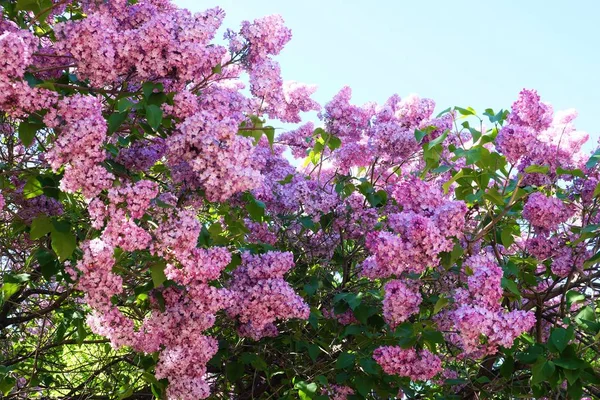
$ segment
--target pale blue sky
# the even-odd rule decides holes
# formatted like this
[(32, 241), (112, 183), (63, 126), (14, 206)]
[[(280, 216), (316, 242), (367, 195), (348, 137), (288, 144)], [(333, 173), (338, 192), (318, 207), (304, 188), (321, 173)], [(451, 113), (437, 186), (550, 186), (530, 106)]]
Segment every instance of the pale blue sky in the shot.
[(384, 102), (393, 92), (403, 96), (413, 93), (434, 99), (439, 110), (455, 105), (473, 107), (481, 113), (485, 107), (508, 108), (522, 87), (534, 88), (557, 109), (576, 108), (579, 112), (577, 127), (590, 133), (594, 143), (599, 136), (600, 126), (594, 118), (600, 111), (600, 22), (600, 0), (574, 0), (570, 2), (553, 0), (445, 1), (359, 0), (305, 0), (299, 1), (275, 0), (175, 0), (176, 4), (197, 11), (218, 5), (228, 13), (223, 26), (237, 30), (240, 22), (271, 14), (281, 14), (292, 31), (294, 37), (278, 57), (285, 79), (317, 84), (320, 88), (314, 97), (324, 105), (344, 84), (352, 87), (355, 102), (359, 104), (369, 101)]

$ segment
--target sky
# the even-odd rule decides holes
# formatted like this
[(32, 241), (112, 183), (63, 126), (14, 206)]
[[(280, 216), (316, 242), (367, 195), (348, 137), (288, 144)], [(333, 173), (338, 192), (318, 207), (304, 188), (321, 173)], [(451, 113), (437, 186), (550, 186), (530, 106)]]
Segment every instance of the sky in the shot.
[(345, 84), (353, 89), (353, 103), (360, 104), (371, 101), (382, 103), (395, 92), (402, 97), (412, 93), (435, 100), (438, 112), (450, 106), (473, 107), (481, 114), (488, 106), (496, 110), (509, 108), (522, 88), (535, 88), (544, 101), (551, 103), (556, 110), (574, 108), (580, 113), (576, 123), (577, 128), (588, 132), (594, 145), (600, 135), (600, 126), (593, 117), (600, 111), (600, 25), (598, 21), (600, 2), (596, 0), (574, 0), (570, 2), (554, 0), (451, 1), (443, 0), (418, 1), (392, 0), (278, 0), (175, 0), (176, 4), (195, 12), (216, 6), (223, 8), (227, 15), (222, 27), (237, 30), (242, 20), (250, 20), (272, 14), (280, 14), (293, 34), (292, 39), (276, 59), (280, 63), (284, 79), (314, 84), (320, 88), (313, 98), (325, 105)]

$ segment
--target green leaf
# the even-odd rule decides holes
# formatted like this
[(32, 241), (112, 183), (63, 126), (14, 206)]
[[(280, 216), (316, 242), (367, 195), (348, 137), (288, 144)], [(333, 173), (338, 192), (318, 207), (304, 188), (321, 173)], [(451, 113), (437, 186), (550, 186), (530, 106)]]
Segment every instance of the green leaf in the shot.
[(159, 127), (162, 121), (163, 117), (163, 111), (159, 106), (151, 104), (153, 105), (147, 105), (145, 109), (146, 111), (146, 118), (149, 125), (155, 130)]
[(371, 392), (372, 391), (374, 387), (374, 383), (373, 382), (369, 377), (365, 376), (357, 376), (354, 382), (355, 387), (362, 396), (366, 398)]
[(221, 74), (222, 70), (222, 67), (220, 63), (212, 67), (212, 73), (215, 74)]
[(549, 166), (532, 165), (524, 169), (524, 171), (527, 173), (539, 173), (544, 174), (548, 173), (549, 169)]
[(569, 342), (573, 336), (573, 332), (572, 328), (566, 329), (559, 327), (553, 329), (550, 335), (549, 342), (557, 349), (560, 354), (567, 346)]
[(444, 193), (444, 194), (448, 194), (449, 189), (452, 184), (457, 180), (464, 176), (464, 170), (461, 170), (455, 174), (452, 178), (442, 185)]
[(319, 285), (319, 281), (317, 277), (316, 276), (312, 276), (309, 283), (305, 284), (304, 286), (304, 290), (308, 296), (312, 296), (317, 292)]
[(500, 373), (503, 377), (508, 378), (510, 378), (514, 370), (514, 361), (513, 357), (509, 356), (507, 357), (506, 357), (500, 368)]
[(117, 131), (117, 130), (125, 120), (127, 116), (128, 112), (121, 112), (119, 113), (114, 113), (109, 116), (108, 121), (108, 133), (111, 134)]
[(147, 99), (153, 94), (155, 89), (159, 90), (158, 91), (158, 92), (162, 92), (164, 88), (162, 83), (160, 83), (156, 84), (152, 82), (145, 82), (142, 86), (143, 93), (145, 98)]
[(14, 377), (6, 375), (0, 380), (0, 390), (4, 395), (8, 395), (12, 390), (16, 383), (16, 379)]
[(586, 167), (587, 169), (591, 169), (597, 165), (600, 161), (600, 149), (599, 149), (595, 151), (588, 161), (587, 160)]
[(429, 133), (425, 130), (423, 130), (415, 129), (415, 133), (414, 133), (416, 141), (419, 143), (423, 140), (422, 139)]
[(309, 393), (313, 394), (316, 393), (317, 387), (318, 386), (314, 383), (307, 383), (304, 381), (300, 381), (295, 383), (294, 388), (297, 389), (304, 391), (305, 393)]
[(586, 306), (581, 309), (577, 314), (574, 319), (575, 322), (581, 325), (584, 324), (584, 321), (591, 321), (595, 320), (595, 315), (594, 311), (590, 306)]
[(600, 196), (600, 181), (596, 186), (593, 192), (593, 197), (595, 198), (599, 196)]
[(505, 248), (509, 248), (514, 242), (514, 237), (512, 233), (512, 229), (510, 227), (504, 228), (501, 233), (501, 239), (502, 243)]
[(359, 335), (363, 333), (364, 329), (362, 326), (356, 325), (350, 325), (346, 326), (342, 335), (342, 337), (350, 336), (351, 335), (355, 336)]
[(310, 357), (315, 362), (320, 352), (321, 351), (319, 346), (315, 344), (308, 344), (307, 346), (307, 350)]
[(422, 334), (423, 339), (430, 344), (431, 348), (435, 348), (435, 344), (443, 344), (444, 342), (444, 338), (441, 332), (440, 332), (436, 330), (425, 330)]
[(245, 207), (249, 214), (252, 219), (256, 221), (262, 221), (264, 217), (265, 213), (265, 205), (262, 201), (256, 200), (252, 194), (248, 193), (243, 197), (246, 202)]
[(23, 195), (25, 199), (29, 199), (34, 198), (43, 194), (43, 189), (42, 184), (37, 177), (32, 176), (28, 178), (23, 190)]
[(30, 238), (33, 240), (37, 240), (49, 233), (50, 233), (53, 228), (51, 220), (46, 216), (42, 215), (35, 218), (32, 222), (30, 232)]
[(553, 362), (558, 366), (564, 369), (569, 370), (581, 370), (585, 369), (588, 365), (586, 362), (580, 359), (576, 358), (562, 358), (562, 357), (558, 359), (554, 359)]
[(509, 290), (510, 292), (514, 294), (519, 298), (521, 297), (521, 294), (519, 289), (515, 281), (511, 280), (508, 279), (503, 277), (501, 281), (501, 284), (502, 288)]
[(279, 184), (284, 185), (285, 185), (289, 183), (293, 180), (294, 176), (293, 174), (289, 174), (282, 180), (278, 181)]
[(572, 383), (568, 383), (567, 389), (567, 393), (568, 393), (570, 399), (581, 399), (583, 395), (583, 388), (581, 380), (578, 380)]
[(337, 137), (333, 135), (329, 135), (329, 139), (327, 142), (327, 146), (332, 150), (338, 149), (341, 145), (341, 140)]
[(538, 344), (529, 347), (526, 351), (522, 352), (516, 353), (516, 359), (524, 363), (529, 364), (534, 363), (544, 351), (544, 347)]
[(567, 175), (574, 176), (582, 178), (586, 178), (584, 172), (580, 169), (564, 169), (560, 167), (556, 167), (556, 174), (560, 176), (561, 175)]
[(344, 369), (354, 365), (355, 360), (356, 356), (353, 354), (346, 352), (340, 354), (336, 361), (336, 365), (335, 368), (338, 369)]
[(0, 304), (2, 304), (13, 295), (18, 292), (20, 288), (20, 284), (16, 283), (8, 282), (5, 281), (0, 288), (0, 293), (1, 291), (2, 295), (0, 298)]
[(531, 379), (532, 384), (537, 384), (546, 381), (551, 377), (555, 370), (555, 364), (551, 361), (545, 360), (541, 360), (532, 366), (532, 381)]
[(271, 149), (273, 149), (274, 140), (275, 134), (275, 128), (270, 126), (267, 126), (262, 129), (264, 133), (264, 134), (267, 138)]
[(166, 264), (164, 260), (162, 260), (154, 263), (150, 266), (150, 270), (153, 283), (155, 288), (160, 287), (163, 283), (167, 278), (164, 271)]
[(137, 103), (135, 103), (131, 100), (127, 98), (121, 98), (117, 103), (117, 110), (121, 113), (123, 113), (128, 110), (132, 108)]
[(243, 364), (238, 362), (228, 362), (226, 366), (226, 375), (228, 380), (232, 382), (236, 382), (238, 380), (244, 375), (244, 371), (245, 369)]
[(600, 261), (600, 251), (593, 256), (584, 262), (584, 268), (587, 268), (593, 265), (599, 261)]
[(39, 6), (37, 2), (37, 0), (17, 0), (16, 6), (16, 10), (20, 10), (29, 11), (39, 12), (40, 11)]
[(438, 118), (450, 112), (451, 111), (451, 107), (448, 107), (448, 108), (440, 112), (436, 117), (437, 118)]
[(436, 314), (448, 304), (449, 304), (449, 299), (443, 296), (441, 296), (436, 302), (433, 309), (433, 314)]
[(466, 108), (456, 107), (453, 108), (458, 111), (461, 115), (466, 116), (472, 115), (476, 115), (476, 111), (470, 107)]
[(51, 234), (51, 242), (52, 248), (58, 256), (61, 261), (68, 259), (72, 254), (76, 247), (76, 237), (71, 232), (71, 228), (69, 224), (65, 222), (61, 222), (53, 221), (53, 228)]
[(436, 146), (440, 144), (445, 140), (447, 136), (449, 131), (447, 129), (443, 134), (427, 143), (427, 147), (429, 151), (430, 150), (434, 148)]
[(9, 274), (4, 276), (3, 278), (4, 282), (11, 283), (23, 283), (27, 282), (31, 279), (31, 275), (27, 273), (22, 273), (20, 274)]
[(24, 121), (19, 124), (18, 130), (19, 137), (22, 143), (25, 147), (29, 147), (33, 142), (36, 132), (44, 126), (42, 124), (27, 122), (29, 121)]
[(581, 302), (585, 300), (587, 298), (583, 294), (573, 290), (571, 290), (567, 292), (566, 297), (568, 308), (573, 304)]
[(312, 218), (308, 216), (304, 216), (299, 218), (299, 222), (301, 223), (304, 228), (312, 230), (316, 227), (316, 225)]
[(379, 375), (381, 372), (381, 368), (379, 365), (373, 358), (369, 357), (370, 358), (363, 358), (359, 360), (359, 364), (365, 373), (372, 375)]

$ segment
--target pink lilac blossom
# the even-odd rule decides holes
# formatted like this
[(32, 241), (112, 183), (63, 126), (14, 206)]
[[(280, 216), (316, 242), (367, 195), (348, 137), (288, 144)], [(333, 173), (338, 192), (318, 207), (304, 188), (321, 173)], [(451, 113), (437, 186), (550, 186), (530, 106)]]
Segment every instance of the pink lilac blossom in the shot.
[(240, 33), (243, 38), (248, 41), (250, 45), (249, 58), (252, 63), (262, 61), (270, 55), (278, 55), (285, 45), (292, 38), (291, 30), (284, 26), (284, 22), (281, 16), (277, 15), (271, 15), (255, 20), (251, 23), (248, 21), (243, 21)]
[(165, 154), (166, 148), (166, 144), (164, 140), (160, 138), (157, 138), (152, 140), (136, 141), (126, 148), (122, 148), (117, 156), (116, 161), (122, 164), (127, 168), (136, 171), (145, 171), (151, 168)]
[(239, 121), (231, 118), (219, 119), (214, 113), (203, 111), (188, 118), (178, 126), (180, 132), (172, 136), (168, 143), (168, 157), (171, 162), (179, 163), (183, 160), (188, 163), (198, 182), (205, 190), (206, 197), (211, 201), (223, 201), (237, 193), (256, 188), (261, 182), (263, 178), (258, 169), (254, 159), (254, 150), (251, 140), (237, 135)]
[(327, 131), (341, 139), (343, 143), (359, 141), (362, 135), (369, 126), (370, 121), (374, 114), (374, 107), (359, 107), (350, 104), (351, 95), (352, 93), (350, 88), (347, 86), (341, 89), (339, 93), (335, 95), (331, 101), (325, 105), (322, 117), (325, 122)]
[(503, 275), (503, 271), (490, 252), (472, 256), (465, 260), (464, 265), (469, 267), (474, 273), (467, 278), (468, 290), (472, 297), (475, 304), (482, 305), (492, 310), (496, 310), (500, 307), (499, 303), (503, 295), (503, 290), (501, 286), (501, 282)]
[(184, 119), (191, 116), (199, 111), (199, 100), (197, 95), (193, 93), (188, 90), (183, 90), (176, 93), (173, 98), (173, 105), (164, 104), (162, 107), (166, 114), (172, 115), (177, 118)]
[(548, 197), (542, 193), (536, 192), (531, 194), (523, 208), (523, 217), (530, 222), (532, 226), (542, 231), (551, 231), (556, 229), (559, 224), (566, 222), (571, 215), (570, 211), (560, 199), (553, 197)]
[(433, 217), (434, 222), (444, 236), (451, 237), (462, 238), (465, 225), (465, 217), (468, 210), (466, 204), (461, 201), (450, 201), (443, 204), (435, 210)]
[(126, 251), (134, 251), (147, 249), (152, 241), (152, 237), (149, 232), (135, 224), (133, 220), (127, 218), (124, 210), (120, 209), (111, 215), (111, 217), (102, 234), (102, 238), (110, 245), (114, 247), (119, 247)]
[(336, 385), (331, 384), (324, 386), (321, 390), (321, 394), (328, 397), (328, 399), (333, 400), (347, 400), (349, 396), (354, 394), (354, 390), (348, 386)]
[(559, 242), (557, 236), (548, 237), (542, 234), (539, 234), (525, 241), (525, 249), (532, 255), (540, 261), (543, 261), (553, 256), (557, 250), (559, 246)]
[(391, 280), (385, 284), (384, 288), (385, 292), (385, 296), (383, 302), (383, 314), (384, 318), (389, 325), (393, 329), (401, 323), (407, 320), (410, 316), (419, 312), (419, 306), (422, 300), (421, 294), (415, 289), (414, 284), (406, 284), (399, 280)]
[(101, 190), (109, 188), (114, 178), (105, 168), (99, 165), (106, 159), (106, 153), (102, 147), (106, 139), (107, 124), (102, 115), (102, 104), (98, 98), (91, 96), (85, 96), (77, 94), (60, 100), (56, 108), (51, 109), (44, 118), (46, 125), (58, 132), (58, 137), (51, 149), (47, 151), (45, 156), (54, 172), (66, 164), (64, 176), (60, 186), (64, 191), (73, 192), (81, 189), (85, 197), (90, 198), (96, 196)]
[(122, 292), (122, 278), (111, 271), (115, 261), (113, 256), (114, 248), (100, 239), (94, 239), (82, 244), (83, 256), (82, 260), (78, 262), (76, 267), (80, 271), (81, 275), (77, 285), (79, 289), (86, 293), (86, 300), (89, 305), (96, 309), (103, 310), (110, 306), (110, 298), (114, 295)]
[[(454, 322), (455, 328), (459, 333), (460, 337), (460, 344), (467, 355), (480, 356), (487, 354), (493, 354), (497, 352), (499, 346), (510, 347), (516, 338), (523, 333), (531, 329), (535, 324), (536, 319), (534, 314), (528, 311), (516, 310), (510, 312), (494, 311), (487, 308), (474, 305), (464, 305), (452, 312), (451, 317)], [(482, 344), (481, 340), (482, 336), (486, 338), (486, 342)]]
[(442, 371), (441, 362), (440, 358), (424, 348), (418, 352), (414, 349), (403, 349), (398, 346), (383, 346), (376, 349), (373, 354), (373, 358), (382, 368), (384, 372), (390, 375), (397, 375), (403, 377), (408, 377), (414, 381), (425, 381), (430, 379)]
[(359, 322), (354, 315), (353, 310), (349, 309), (341, 313), (336, 313), (334, 309), (329, 310), (324, 308), (322, 311), (324, 318), (336, 320), (339, 324), (344, 325), (349, 325), (355, 323), (359, 323)]
[(499, 151), (506, 156), (508, 161), (514, 164), (518, 162), (522, 157), (529, 154), (537, 144), (536, 133), (529, 127), (518, 125), (506, 125), (499, 132), (496, 139), (496, 146)]
[(85, 19), (57, 24), (55, 30), (58, 39), (57, 48), (63, 53), (72, 55), (77, 66), (77, 73), (80, 78), (89, 80), (95, 85), (99, 86), (117, 81), (119, 77), (135, 69), (137, 79), (149, 79), (159, 77), (170, 77), (175, 84), (202, 78), (211, 74), (212, 67), (218, 64), (226, 53), (226, 49), (220, 46), (208, 45), (224, 16), (223, 10), (216, 8), (192, 15), (189, 11), (170, 6), (162, 7), (152, 2), (142, 2), (130, 5), (124, 4), (117, 5), (113, 2), (88, 15)]
[(184, 285), (194, 285), (200, 282), (205, 283), (218, 278), (231, 261), (231, 254), (226, 248), (220, 247), (215, 247), (208, 249), (194, 248), (186, 258), (180, 257), (180, 261), (183, 267), (179, 269), (172, 264), (168, 264), (164, 271), (167, 278)]
[(431, 219), (411, 212), (404, 212), (389, 215), (389, 226), (396, 234), (388, 232), (371, 233), (367, 235), (366, 246), (375, 256), (378, 265), (381, 270), (381, 277), (389, 276), (393, 274), (397, 276), (404, 271), (419, 273), (423, 272), (426, 267), (436, 265), (439, 261), (439, 254), (444, 251), (451, 251), (453, 242), (444, 237)]
[(154, 232), (155, 239), (150, 250), (155, 254), (168, 259), (172, 255), (177, 258), (184, 258), (197, 246), (197, 242), (201, 229), (200, 223), (192, 211), (188, 210), (184, 210), (174, 214), (169, 214), (163, 223), (158, 226)]
[(266, 253), (258, 255), (252, 255), (251, 253), (247, 252), (242, 253), (242, 262), (245, 268), (245, 273), (252, 279), (259, 280), (273, 278), (283, 278), (286, 273), (289, 272), (294, 265), (293, 253), (289, 252), (282, 252), (270, 251)]
[(296, 294), (291, 286), (283, 279), (283, 275), (293, 266), (293, 259), (291, 253), (270, 252), (263, 255), (252, 255), (245, 252), (242, 257), (242, 265), (235, 270), (229, 287), (233, 296), (233, 301), (227, 311), (231, 318), (236, 317), (244, 327), (241, 332), (255, 339), (260, 338), (263, 333), (272, 333), (271, 325), (277, 320), (285, 320), (293, 318), (308, 319), (309, 313), (309, 307), (300, 296)]
[(19, 30), (14, 32), (8, 31), (3, 32), (0, 36), (0, 75), (10, 78), (22, 78), (26, 69), (32, 62), (32, 58), (34, 50), (34, 37), (29, 31)]
[(249, 231), (247, 237), (248, 243), (266, 243), (271, 245), (275, 245), (277, 241), (277, 237), (276, 232), (272, 231), (276, 229), (265, 222), (261, 223), (246, 219), (244, 222), (244, 224)]
[(170, 346), (161, 352), (157, 363), (155, 375), (157, 379), (168, 378), (169, 384), (167, 391), (170, 398), (189, 399), (207, 398), (210, 394), (210, 387), (204, 378), (207, 372), (206, 365), (211, 358), (218, 352), (218, 341), (210, 336), (198, 335), (184, 335), (184, 339), (179, 341), (178, 345)]
[(508, 118), (508, 122), (512, 124), (528, 126), (532, 128), (537, 132), (540, 132), (550, 127), (553, 117), (553, 109), (549, 104), (541, 102), (540, 98), (536, 90), (523, 89), (520, 93), (518, 99), (513, 103), (511, 111)]
[(285, 132), (277, 137), (277, 141), (284, 144), (290, 148), (293, 156), (301, 159), (307, 157), (307, 150), (313, 147), (315, 142), (313, 137), (314, 125), (311, 121), (296, 129)]
[(127, 208), (126, 209), (131, 218), (138, 219), (142, 217), (150, 205), (150, 203), (158, 194), (158, 183), (147, 180), (141, 180), (132, 184), (128, 182), (119, 187), (113, 188), (108, 191), (108, 198), (111, 204), (111, 214), (116, 212), (117, 205), (126, 204)]
[(392, 196), (405, 211), (411, 211), (426, 215), (433, 215), (436, 209), (444, 204), (443, 194), (440, 187), (432, 182), (427, 182), (415, 176), (411, 175), (395, 186), (391, 194)]

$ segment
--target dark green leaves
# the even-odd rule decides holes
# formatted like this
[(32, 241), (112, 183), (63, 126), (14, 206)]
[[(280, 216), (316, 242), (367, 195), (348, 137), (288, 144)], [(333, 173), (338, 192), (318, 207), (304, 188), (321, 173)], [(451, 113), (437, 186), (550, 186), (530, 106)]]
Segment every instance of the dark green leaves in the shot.
[(553, 328), (551, 333), (548, 344), (550, 350), (560, 353), (562, 353), (574, 336), (574, 331), (572, 327), (570, 327), (567, 329), (561, 327)]
[(34, 176), (28, 178), (23, 190), (23, 195), (25, 199), (29, 199), (34, 198), (43, 194), (44, 193), (43, 189), (42, 184), (38, 178)]
[(150, 269), (152, 280), (155, 288), (162, 286), (163, 282), (167, 280), (164, 270), (167, 263), (163, 260), (151, 263)]
[(531, 379), (532, 384), (537, 384), (546, 381), (551, 377), (555, 370), (555, 364), (551, 361), (543, 359), (535, 363), (532, 367), (532, 381)]
[(39, 216), (32, 221), (30, 232), (30, 237), (33, 241), (39, 239), (49, 233), (50, 233), (53, 227), (52, 223), (49, 217), (45, 216)]
[(595, 167), (600, 161), (600, 149), (599, 149), (597, 150), (596, 150), (587, 162), (586, 164), (586, 168), (591, 169)]
[(117, 131), (118, 129), (122, 124), (125, 120), (128, 114), (127, 112), (121, 112), (117, 113), (114, 113), (109, 116), (108, 121), (108, 133), (111, 134)]
[(336, 361), (336, 365), (335, 368), (338, 369), (344, 369), (354, 365), (355, 360), (356, 356), (353, 354), (346, 352), (344, 352), (339, 355)]
[(33, 142), (36, 132), (44, 126), (38, 123), (34, 123), (26, 121), (22, 121), (19, 125), (18, 131), (19, 137), (22, 143), (25, 147), (29, 147)]
[(51, 234), (51, 246), (61, 261), (63, 261), (70, 257), (76, 247), (76, 238), (71, 231), (71, 227), (70, 222), (54, 220), (46, 216), (39, 216), (32, 221), (30, 232), (30, 238), (33, 240), (37, 240), (48, 234)]
[(248, 192), (248, 193), (244, 194), (243, 198), (246, 202), (245, 207), (249, 214), (252, 219), (256, 221), (262, 221), (265, 215), (265, 204), (261, 201), (257, 200), (252, 194)]
[(161, 92), (165, 89), (164, 88), (162, 83), (146, 82), (142, 85), (143, 96), (147, 99), (155, 92), (155, 89), (157, 92)]
[(62, 221), (53, 221), (51, 236), (51, 244), (52, 248), (58, 256), (61, 261), (63, 261), (71, 256), (76, 247), (76, 237), (71, 232), (71, 226), (68, 222)]
[(159, 106), (151, 104), (146, 106), (145, 111), (146, 109), (146, 116), (148, 124), (155, 130), (159, 127), (162, 122), (163, 116), (163, 111)]

